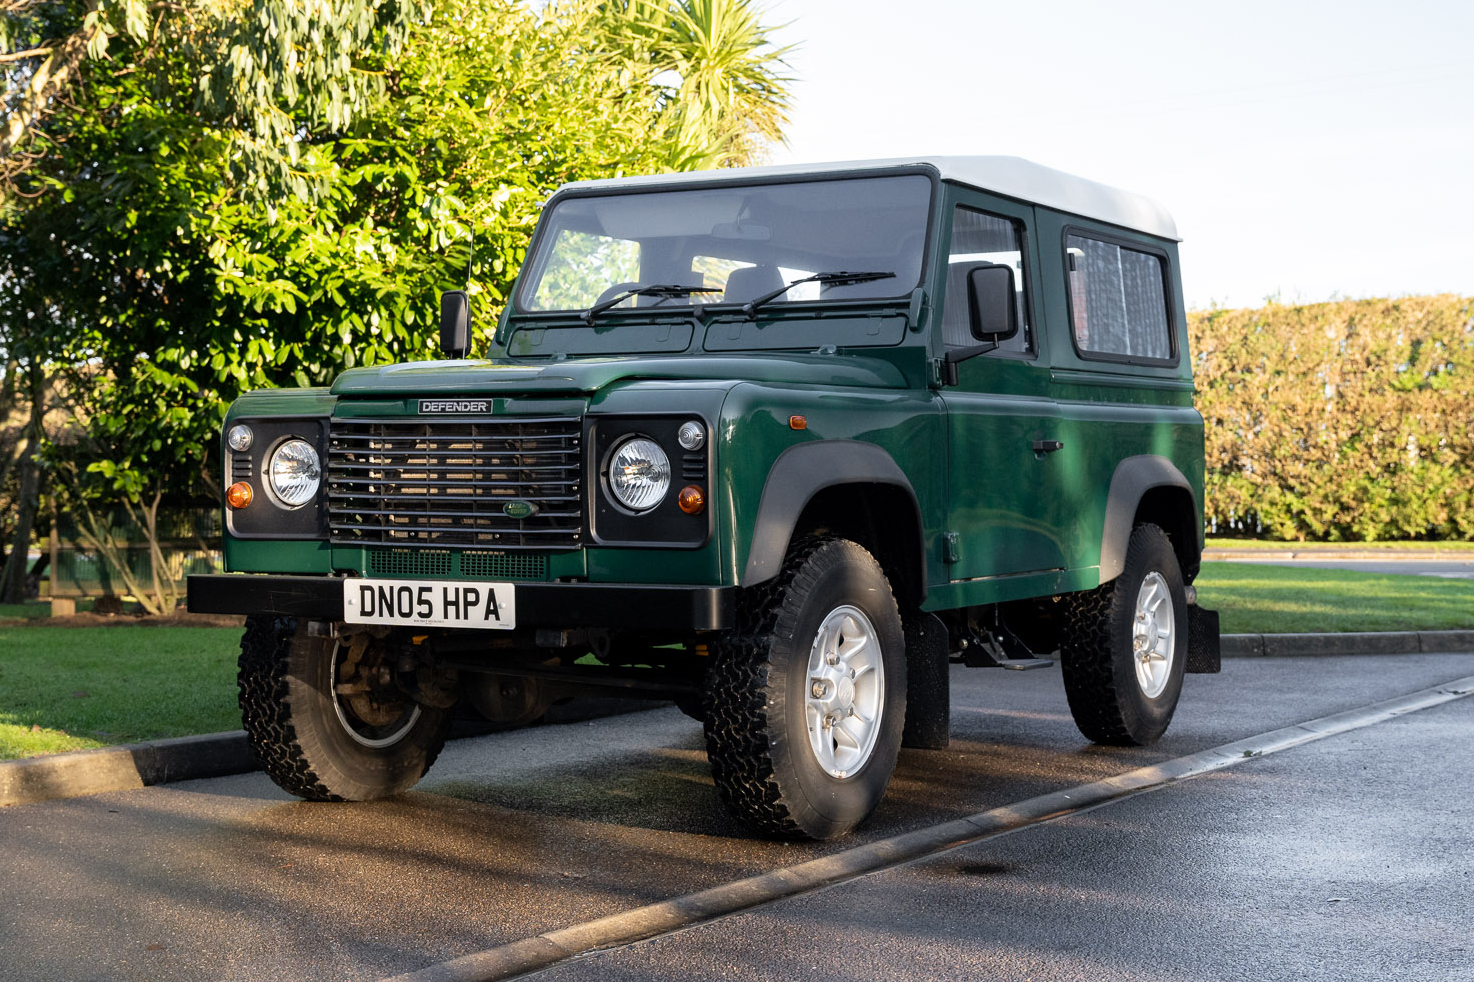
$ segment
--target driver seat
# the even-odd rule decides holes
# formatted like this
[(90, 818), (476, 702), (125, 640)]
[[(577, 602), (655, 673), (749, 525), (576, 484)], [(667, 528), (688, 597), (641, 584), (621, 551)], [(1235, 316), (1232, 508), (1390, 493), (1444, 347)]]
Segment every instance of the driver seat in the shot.
[(745, 303), (786, 286), (778, 267), (769, 265), (759, 265), (748, 267), (740, 267), (731, 271), (726, 282), (723, 298), (723, 303)]

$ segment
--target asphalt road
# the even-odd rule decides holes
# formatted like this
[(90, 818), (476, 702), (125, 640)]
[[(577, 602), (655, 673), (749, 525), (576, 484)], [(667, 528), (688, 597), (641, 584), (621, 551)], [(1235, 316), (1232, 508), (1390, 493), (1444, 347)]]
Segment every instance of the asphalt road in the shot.
[[(418, 791), (387, 802), (335, 806), (295, 802), (258, 774), (1, 809), (0, 980), (376, 979), (912, 830), (1473, 674), (1474, 655), (1229, 660), (1221, 676), (1190, 676), (1174, 727), (1153, 749), (1102, 749), (1083, 742), (1070, 721), (1057, 671), (954, 670), (953, 746), (943, 751), (905, 751), (886, 803), (863, 831), (837, 844), (781, 844), (746, 838), (721, 811), (706, 773), (699, 726), (672, 709), (454, 742)], [(550, 979), (1279, 978), (1474, 979), (1467, 910), (1473, 857), (1468, 775), (1474, 772), (1474, 699), (1464, 699), (929, 859), (548, 970)]]

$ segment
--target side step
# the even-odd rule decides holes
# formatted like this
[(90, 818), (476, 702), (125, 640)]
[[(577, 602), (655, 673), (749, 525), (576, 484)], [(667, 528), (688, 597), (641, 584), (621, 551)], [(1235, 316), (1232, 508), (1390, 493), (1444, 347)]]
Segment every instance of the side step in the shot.
[(1004, 626), (998, 625), (992, 630), (985, 629), (974, 631), (970, 638), (964, 638), (959, 642), (960, 648), (952, 657), (970, 667), (998, 667), (1020, 671), (1053, 667), (1055, 659), (1038, 657), (1015, 635)]
[(1023, 671), (1053, 667), (1055, 663), (1054, 659), (1044, 658), (1032, 658), (1028, 659), (1007, 659), (996, 661), (997, 666), (1010, 670)]

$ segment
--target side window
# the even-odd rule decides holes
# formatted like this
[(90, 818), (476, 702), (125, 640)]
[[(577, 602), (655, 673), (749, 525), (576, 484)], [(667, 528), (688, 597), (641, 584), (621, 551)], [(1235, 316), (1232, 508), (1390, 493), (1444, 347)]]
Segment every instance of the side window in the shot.
[(1020, 222), (959, 206), (954, 215), (948, 259), (948, 273), (942, 327), (945, 344), (949, 347), (967, 347), (978, 343), (971, 333), (967, 297), (966, 270), (980, 263), (990, 263), (1009, 266), (1013, 270), (1019, 325), (1018, 334), (1000, 344), (999, 350), (1027, 354), (1034, 353), (1034, 336), (1025, 299), (1026, 272), (1023, 261), (1023, 230)]
[(1168, 361), (1174, 358), (1165, 285), (1165, 262), (1160, 256), (1122, 245), (1071, 233), (1066, 240), (1066, 258), (1074, 339), (1082, 357), (1103, 356), (1112, 361), (1122, 358)]

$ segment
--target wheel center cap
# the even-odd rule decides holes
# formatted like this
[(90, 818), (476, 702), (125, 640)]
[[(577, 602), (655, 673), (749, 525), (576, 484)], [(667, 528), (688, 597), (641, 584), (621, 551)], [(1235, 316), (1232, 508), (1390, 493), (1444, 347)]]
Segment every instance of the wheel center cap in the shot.
[(842, 677), (838, 682), (835, 701), (838, 707), (846, 710), (852, 706), (855, 696), (855, 686), (853, 680), (847, 677)]

